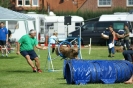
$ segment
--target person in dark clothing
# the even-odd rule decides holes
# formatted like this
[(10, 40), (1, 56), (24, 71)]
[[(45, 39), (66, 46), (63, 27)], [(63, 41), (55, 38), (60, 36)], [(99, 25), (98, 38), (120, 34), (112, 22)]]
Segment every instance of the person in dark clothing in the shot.
[[(108, 57), (114, 57), (115, 51), (114, 44), (115, 46), (115, 32), (113, 31), (113, 27), (111, 26), (109, 26), (109, 31), (110, 31), (109, 35), (109, 39), (107, 41), (108, 46), (108, 50), (109, 54)], [(112, 45), (112, 46), (111, 47), (111, 45)]]
[(132, 58), (133, 52), (133, 50), (125, 50), (123, 51), (123, 55), (125, 59), (126, 60), (132, 62), (133, 62)]
[(10, 30), (8, 28), (8, 42), (10, 42), (11, 34), (12, 34)]
[(6, 46), (8, 50), (8, 53), (12, 52), (11, 51), (11, 41), (10, 40), (11, 36), (11, 32), (8, 28), (8, 44), (7, 42)]

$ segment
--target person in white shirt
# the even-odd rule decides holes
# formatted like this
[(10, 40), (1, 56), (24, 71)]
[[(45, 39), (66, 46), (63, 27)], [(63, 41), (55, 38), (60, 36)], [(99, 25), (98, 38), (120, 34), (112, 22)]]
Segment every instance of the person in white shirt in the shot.
[(52, 52), (53, 54), (55, 50), (55, 46), (58, 41), (57, 35), (59, 34), (57, 33), (53, 33), (53, 34), (50, 38), (50, 44), (52, 44)]

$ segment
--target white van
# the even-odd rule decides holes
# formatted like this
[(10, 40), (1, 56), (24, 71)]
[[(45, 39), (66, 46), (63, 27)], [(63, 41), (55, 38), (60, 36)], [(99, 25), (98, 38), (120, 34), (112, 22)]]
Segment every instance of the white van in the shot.
[[(64, 16), (53, 16), (55, 15), (50, 16), (42, 14), (27, 14), (27, 15), (35, 18), (35, 21), (31, 20), (32, 21), (28, 20), (27, 21), (21, 20), (23, 21), (19, 20), (11, 20), (5, 21), (6, 25), (6, 28), (10, 30), (12, 33), (11, 40), (14, 41), (18, 41), (23, 35), (28, 34), (29, 30), (34, 29), (37, 31), (37, 36), (36, 36), (39, 42), (40, 43), (44, 43), (45, 41), (45, 36), (49, 36), (50, 34), (50, 36), (54, 33), (52, 32), (57, 32), (58, 34), (59, 41), (62, 41), (66, 39), (67, 37), (67, 26), (65, 25), (64, 24)], [(80, 26), (84, 24), (83, 21), (85, 20), (81, 17), (77, 16), (70, 16), (72, 17), (71, 20), (71, 25), (68, 26), (68, 34), (69, 33), (75, 31)]]
[[(130, 37), (133, 37), (133, 14), (132, 14), (125, 12), (119, 12), (115, 13), (111, 15), (104, 15), (100, 16), (100, 19), (98, 20), (103, 22), (104, 21), (114, 21), (112, 22), (118, 21), (122, 21), (128, 24), (128, 25), (130, 32)], [(119, 28), (124, 28), (122, 27), (121, 27)], [(123, 25), (124, 27), (124, 24)], [(121, 25), (120, 24), (120, 26), (121, 26)]]
[(64, 25), (64, 16), (48, 16), (44, 18), (46, 19), (45, 22), (45, 30), (47, 30), (47, 32), (50, 28), (50, 36), (51, 36), (53, 32), (57, 32), (58, 34), (59, 41), (62, 41), (66, 39), (67, 37), (67, 27), (68, 29), (68, 34), (74, 31), (79, 28), (79, 26), (83, 25), (85, 23), (83, 21), (85, 20), (81, 17), (77, 16), (71, 16), (71, 25), (66, 26), (68, 25)]
[[(36, 22), (35, 21), (36, 27), (35, 27), (37, 31), (37, 38), (39, 42), (39, 43), (43, 43), (45, 42), (45, 38), (46, 36), (50, 36), (54, 33), (52, 32), (57, 32), (58, 34), (59, 41), (62, 41), (66, 39), (67, 37), (67, 26), (65, 25), (64, 24), (64, 16), (57, 16), (54, 14), (47, 15), (45, 14), (37, 14), (33, 12), (29, 12), (31, 13), (25, 14), (27, 15), (35, 18)], [(81, 17), (77, 16), (70, 16), (72, 17), (71, 21), (71, 25), (68, 26), (68, 34), (69, 33), (76, 30), (78, 28), (75, 26), (80, 26), (84, 24), (83, 21), (85, 20)]]

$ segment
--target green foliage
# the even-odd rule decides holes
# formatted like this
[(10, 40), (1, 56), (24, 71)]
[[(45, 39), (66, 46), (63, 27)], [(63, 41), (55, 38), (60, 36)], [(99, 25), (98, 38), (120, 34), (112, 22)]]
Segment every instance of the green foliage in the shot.
[(44, 9), (46, 8), (39, 9), (37, 6), (35, 10), (32, 9), (32, 5), (31, 7), (28, 11), (27, 9), (27, 12), (36, 12), (38, 14), (47, 14), (46, 10)]
[(121, 7), (116, 7), (118, 8), (115, 8), (111, 10), (103, 10), (99, 11), (101, 10), (95, 11), (87, 10), (87, 9), (83, 11), (71, 12), (73, 11), (64, 11), (66, 12), (62, 11), (57, 11), (54, 13), (58, 16), (62, 16), (63, 14), (63, 16), (68, 15), (75, 15), (83, 17), (84, 19), (85, 20), (97, 17), (101, 16), (103, 14), (113, 14), (115, 12), (126, 12), (130, 10), (131, 9), (133, 8), (125, 9)]
[(7, 8), (8, 8), (10, 4), (10, 0), (0, 0), (0, 6)]

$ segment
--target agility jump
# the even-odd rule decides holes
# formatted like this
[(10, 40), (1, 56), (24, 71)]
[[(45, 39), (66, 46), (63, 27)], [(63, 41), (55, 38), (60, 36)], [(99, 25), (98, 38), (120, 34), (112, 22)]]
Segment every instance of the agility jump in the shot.
[[(50, 43), (51, 38), (49, 37), (48, 42), (49, 40), (48, 45), (48, 54), (46, 64), (48, 63), (48, 71), (62, 71), (60, 70), (54, 70), (53, 62), (52, 61), (60, 57), (62, 58), (60, 59), (82, 59), (81, 48), (81, 29), (79, 26), (80, 36), (78, 37), (72, 37), (68, 38), (64, 41), (60, 42), (61, 43), (58, 42), (56, 46), (55, 44), (56, 48), (55, 50), (57, 57), (53, 58), (51, 58), (51, 47), (52, 45)], [(49, 35), (50, 37), (50, 27), (49, 29)], [(69, 39), (71, 39), (71, 41), (66, 41)], [(73, 42), (74, 44), (75, 45), (72, 44)], [(46, 66), (45, 67), (46, 69)]]

